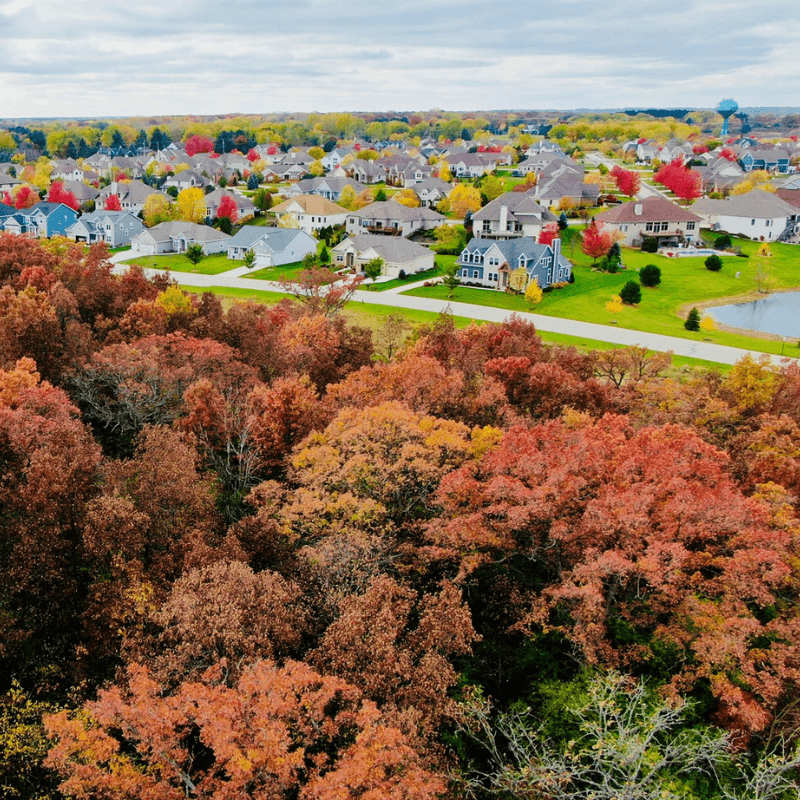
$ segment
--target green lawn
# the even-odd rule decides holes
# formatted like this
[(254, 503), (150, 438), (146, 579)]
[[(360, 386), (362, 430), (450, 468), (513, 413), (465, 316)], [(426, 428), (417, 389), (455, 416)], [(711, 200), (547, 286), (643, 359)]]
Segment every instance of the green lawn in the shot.
[(154, 256), (142, 256), (130, 259), (127, 263), (134, 263), (145, 268), (152, 268), (177, 272), (183, 272), (210, 275), (216, 275), (242, 266), (242, 262), (227, 259), (227, 253), (219, 253), (204, 257), (197, 265), (193, 264), (183, 255), (177, 254)]
[[(642, 288), (643, 300), (638, 306), (627, 306), (617, 315), (616, 323), (621, 327), (692, 339), (706, 339), (715, 343), (779, 354), (782, 347), (782, 341), (719, 331), (693, 333), (685, 330), (678, 310), (723, 298), (742, 297), (755, 292), (756, 259), (723, 255), (723, 269), (715, 274), (704, 267), (704, 257), (673, 259), (623, 248), (623, 260), (628, 268), (614, 275), (592, 271), (590, 259), (582, 254), (577, 243), (573, 248), (565, 242), (564, 253), (575, 265), (575, 283), (544, 295), (542, 302), (533, 308), (520, 296), (464, 287), (456, 289), (452, 299), (457, 301), (604, 324), (612, 323), (615, 316), (605, 310), (606, 303), (629, 280), (637, 280), (636, 270), (651, 263), (662, 269), (662, 284), (654, 288)], [(766, 261), (774, 289), (784, 289), (800, 286), (800, 249), (791, 245), (774, 244), (772, 248), (774, 256)], [(410, 290), (409, 294), (447, 299), (447, 290), (443, 285)], [(759, 243), (736, 239), (733, 244), (740, 246), (745, 254), (754, 254)], [(793, 344), (785, 348), (785, 355), (799, 356), (798, 348)]]
[(277, 281), (292, 280), (304, 269), (301, 261), (297, 261), (274, 267), (267, 267), (247, 273), (243, 277), (250, 279)]
[[(349, 322), (376, 331), (389, 315), (398, 314), (405, 317), (412, 329), (417, 326), (434, 322), (439, 315), (432, 312), (421, 311), (383, 306), (374, 306), (356, 302), (349, 302), (343, 313)], [(206, 291), (231, 300), (252, 300), (274, 305), (289, 296), (284, 293), (223, 287), (209, 287)], [(544, 342), (576, 347), (581, 350), (606, 350), (615, 348), (615, 344), (575, 336), (539, 331), (538, 335)], [(684, 367), (698, 367), (726, 372), (731, 366), (685, 357), (673, 356), (673, 367), (677, 369)], [(474, 323), (479, 324), (489, 324), (482, 321), (464, 317), (453, 317), (456, 328), (462, 328)], [(198, 292), (196, 287), (183, 286), (184, 291)]]
[(405, 280), (395, 279), (388, 281), (366, 286), (369, 291), (383, 291), (413, 283), (429, 280), (442, 275), (445, 267), (451, 265), (457, 257), (453, 255), (436, 255), (435, 260), (436, 265), (433, 269), (408, 275)]

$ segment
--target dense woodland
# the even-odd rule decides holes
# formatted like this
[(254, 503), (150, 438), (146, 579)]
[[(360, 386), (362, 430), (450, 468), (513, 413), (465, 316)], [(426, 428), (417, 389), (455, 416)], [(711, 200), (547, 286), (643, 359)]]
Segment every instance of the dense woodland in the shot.
[(0, 235), (0, 797), (7, 798), (551, 798), (794, 798), (800, 664), (800, 369), (744, 361), (725, 374), (672, 371), (667, 357), (628, 350), (588, 353), (542, 343), (532, 325), (519, 319), (458, 330), (448, 316), (420, 329), (396, 352), (329, 309), (296, 303), (223, 305), (215, 295), (191, 296), (136, 269), (114, 277), (104, 249), (35, 241)]

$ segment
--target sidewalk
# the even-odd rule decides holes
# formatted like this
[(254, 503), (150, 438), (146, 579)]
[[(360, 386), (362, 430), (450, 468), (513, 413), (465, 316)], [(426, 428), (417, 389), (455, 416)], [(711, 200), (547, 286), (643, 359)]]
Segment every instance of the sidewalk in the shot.
[[(399, 294), (422, 285), (422, 281), (382, 292), (356, 291), (351, 301), (367, 304), (431, 312), (437, 314), (445, 311), (454, 315), (481, 321), (502, 322), (514, 313), (519, 317), (533, 323), (538, 330), (626, 346), (638, 346), (661, 352), (671, 351), (676, 355), (694, 358), (722, 364), (733, 364), (748, 355), (755, 359), (761, 357), (763, 353), (704, 342), (591, 323), (524, 312), (511, 312), (507, 310), (450, 301)], [(245, 266), (217, 275), (205, 275), (193, 273), (170, 273), (182, 285), (200, 289), (212, 287), (239, 288), (286, 293), (282, 286), (275, 282), (242, 278), (249, 271)], [(130, 257), (129, 253), (116, 253), (111, 260), (118, 263)], [(787, 359), (776, 355), (770, 355), (772, 363), (778, 365)], [(147, 276), (163, 274), (161, 270), (145, 269)], [(115, 267), (115, 272), (124, 272), (126, 264)]]

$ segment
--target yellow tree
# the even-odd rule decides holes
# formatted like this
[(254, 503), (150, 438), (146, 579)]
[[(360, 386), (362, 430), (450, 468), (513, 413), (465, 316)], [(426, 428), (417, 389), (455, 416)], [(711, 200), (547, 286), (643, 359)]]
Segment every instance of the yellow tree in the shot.
[(438, 168), (438, 177), (444, 181), (448, 182), (452, 179), (452, 175), (451, 171), (447, 162), (441, 161)]
[(448, 198), (451, 212), (455, 217), (462, 218), (468, 211), (473, 213), (477, 211), (481, 208), (481, 199), (479, 190), (475, 187), (464, 184), (459, 184), (453, 189)]
[(420, 206), (420, 198), (412, 189), (409, 188), (403, 189), (395, 195), (393, 199), (397, 202), (408, 207), (415, 208)]
[(31, 181), (37, 189), (42, 190), (49, 188), (51, 181), (50, 176), (54, 168), (47, 157), (41, 157), (37, 162), (35, 167), (34, 174)]
[(542, 301), (543, 292), (539, 285), (537, 280), (534, 278), (529, 284), (525, 292), (525, 300), (532, 305), (535, 305)]
[(348, 185), (343, 188), (338, 201), (339, 205), (348, 210), (353, 210), (356, 199), (356, 193), (353, 187)]
[(147, 227), (151, 227), (162, 222), (167, 221), (172, 217), (172, 205), (168, 198), (163, 195), (157, 193), (153, 193), (146, 198), (143, 209), (143, 214), (144, 222)]
[(199, 223), (206, 215), (205, 197), (203, 191), (198, 188), (187, 188), (180, 192), (177, 199), (177, 207), (178, 217), (182, 220), (190, 222)]

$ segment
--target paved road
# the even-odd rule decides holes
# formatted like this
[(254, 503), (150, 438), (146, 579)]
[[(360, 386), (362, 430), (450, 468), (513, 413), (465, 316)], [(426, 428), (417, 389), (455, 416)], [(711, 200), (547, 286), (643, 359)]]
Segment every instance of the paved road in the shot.
[[(517, 312), (519, 316), (532, 322), (538, 330), (627, 346), (640, 346), (657, 351), (671, 351), (676, 355), (695, 358), (723, 364), (734, 364), (746, 355), (758, 358), (762, 353), (705, 342), (666, 336), (604, 325), (527, 313)], [(482, 321), (501, 322), (513, 313), (507, 310), (450, 301), (399, 294), (421, 284), (417, 283), (382, 292), (357, 291), (352, 298), (357, 302), (439, 313), (446, 310), (455, 315)], [(200, 289), (215, 286), (283, 292), (279, 283), (245, 278), (249, 268), (240, 267), (221, 274), (211, 276), (188, 273), (172, 273), (174, 277), (183, 285)], [(131, 257), (128, 252), (115, 254), (111, 260), (117, 263)], [(778, 364), (783, 360), (778, 356), (771, 356), (773, 363)], [(145, 270), (149, 275), (160, 274), (158, 270)], [(120, 265), (115, 270), (124, 271), (127, 267)]]

